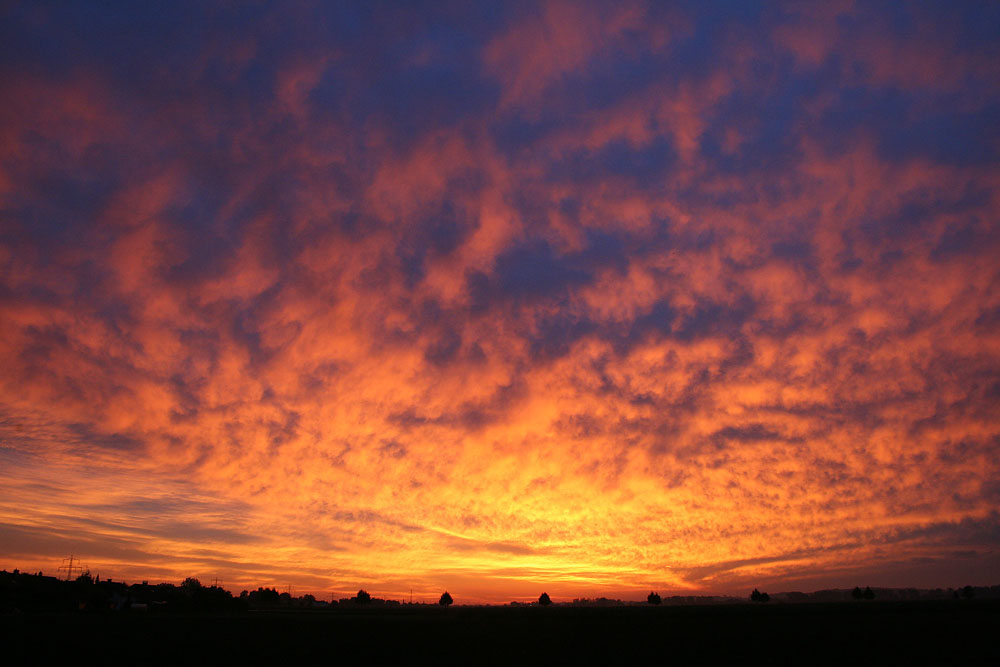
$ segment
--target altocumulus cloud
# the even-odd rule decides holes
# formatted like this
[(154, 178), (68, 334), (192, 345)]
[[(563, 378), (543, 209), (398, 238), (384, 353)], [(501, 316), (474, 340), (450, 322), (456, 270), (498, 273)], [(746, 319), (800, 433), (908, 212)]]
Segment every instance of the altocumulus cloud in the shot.
[(554, 596), (659, 589), (737, 590), (752, 579), (846, 585), (862, 572), (888, 585), (954, 585), (996, 573), (1000, 371), (998, 231), (1000, 10), (994, 7), (748, 7), (729, 15), (688, 5), (553, 3), (468, 8), (421, 6), (291, 8), (204, 6), (150, 13), (140, 8), (104, 12), (20, 5), (3, 10), (0, 127), (0, 522), (8, 565), (47, 570), (73, 550), (104, 571), (135, 578), (219, 575), (232, 586), (288, 582), (320, 592), (371, 584), (387, 595), (446, 587), (466, 599), (508, 599), (545, 580)]

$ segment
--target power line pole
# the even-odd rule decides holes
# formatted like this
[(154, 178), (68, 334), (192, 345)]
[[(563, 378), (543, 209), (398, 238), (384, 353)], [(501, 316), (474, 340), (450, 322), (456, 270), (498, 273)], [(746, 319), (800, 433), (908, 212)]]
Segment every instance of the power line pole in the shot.
[(82, 571), (82, 566), (73, 564), (75, 560), (78, 564), (80, 559), (75, 559), (72, 554), (68, 559), (64, 557), (63, 564), (57, 569), (65, 569), (67, 572), (67, 581), (72, 580), (73, 571)]

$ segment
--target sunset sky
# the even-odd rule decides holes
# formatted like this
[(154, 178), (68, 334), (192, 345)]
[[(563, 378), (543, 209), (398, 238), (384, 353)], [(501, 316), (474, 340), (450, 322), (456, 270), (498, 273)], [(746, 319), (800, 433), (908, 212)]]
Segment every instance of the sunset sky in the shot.
[(704, 594), (864, 586), (946, 587), (1000, 581), (1000, 3), (515, 2), (15, 3), (0, 8), (0, 568), (53, 573), (71, 553), (104, 578), (178, 582), (189, 575), (236, 591), (268, 585), (330, 599), (365, 589), (379, 597), (433, 600), (446, 588), (458, 603), (538, 598)]

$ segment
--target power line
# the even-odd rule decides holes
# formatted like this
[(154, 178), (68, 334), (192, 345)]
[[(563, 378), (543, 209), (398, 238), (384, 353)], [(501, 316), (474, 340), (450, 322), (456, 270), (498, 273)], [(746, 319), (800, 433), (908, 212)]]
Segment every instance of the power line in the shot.
[(82, 571), (82, 565), (73, 565), (74, 562), (80, 563), (79, 559), (75, 559), (73, 555), (68, 558), (63, 558), (63, 565), (59, 566), (59, 570), (65, 569), (67, 572), (67, 581), (72, 580), (74, 571)]

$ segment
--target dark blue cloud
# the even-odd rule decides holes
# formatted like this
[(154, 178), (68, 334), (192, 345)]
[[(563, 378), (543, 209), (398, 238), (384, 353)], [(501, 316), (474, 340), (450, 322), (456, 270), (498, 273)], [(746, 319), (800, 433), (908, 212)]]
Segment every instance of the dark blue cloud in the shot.
[(561, 298), (571, 289), (592, 281), (592, 273), (577, 265), (571, 258), (558, 254), (547, 242), (541, 241), (519, 245), (504, 252), (496, 259), (495, 284), (502, 294), (514, 299)]
[(1000, 158), (1000, 106), (990, 106), (973, 113), (956, 113), (950, 110), (946, 113), (920, 114), (908, 122), (899, 118), (887, 117), (884, 125), (879, 127), (880, 147), (884, 155), (897, 160), (920, 158), (930, 160), (943, 165), (970, 166), (984, 166), (997, 163)]
[(644, 189), (656, 186), (664, 181), (672, 167), (676, 164), (676, 154), (671, 141), (665, 138), (659, 138), (642, 147), (633, 147), (624, 141), (615, 141), (607, 144), (596, 151), (584, 149), (570, 153), (550, 164), (548, 176), (552, 181), (569, 181), (582, 184), (593, 183), (596, 187), (598, 183), (612, 179), (622, 179)]

